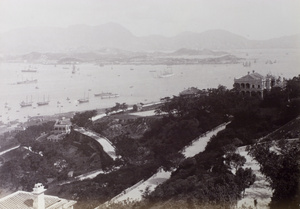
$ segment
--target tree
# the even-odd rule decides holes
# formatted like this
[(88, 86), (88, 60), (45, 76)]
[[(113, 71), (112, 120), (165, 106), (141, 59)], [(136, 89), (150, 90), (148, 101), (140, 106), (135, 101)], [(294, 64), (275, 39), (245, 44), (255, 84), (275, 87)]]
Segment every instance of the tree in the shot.
[(95, 110), (91, 110), (93, 111), (87, 111), (80, 113), (76, 113), (71, 120), (72, 124), (75, 124), (81, 127), (84, 127), (91, 124), (90, 118), (91, 118), (96, 115), (97, 115), (97, 111)]
[(236, 172), (236, 181), (239, 186), (241, 191), (243, 191), (243, 197), (245, 193), (245, 189), (249, 187), (255, 182), (255, 177), (256, 179), (255, 173), (254, 175), (251, 168), (242, 169), (244, 168), (239, 168)]
[(261, 167), (260, 169), (262, 173), (266, 175), (267, 179), (271, 186), (274, 190), (272, 198), (272, 204), (275, 209), (279, 205), (285, 205), (287, 209), (288, 206), (295, 202), (291, 200), (293, 200), (297, 194), (300, 176), (300, 172), (299, 159), (300, 150), (299, 145), (295, 142), (290, 142), (287, 140), (282, 140), (276, 143), (278, 148), (277, 152), (271, 151), (271, 143), (257, 144), (251, 148), (249, 153), (259, 162)]
[(128, 105), (126, 103), (122, 103), (120, 106), (120, 109), (125, 112), (128, 108)]
[(150, 186), (147, 186), (145, 189), (145, 190), (142, 195), (143, 198), (145, 198), (149, 197), (150, 193), (151, 193)]
[(235, 170), (236, 173), (240, 167), (241, 168), (245, 163), (246, 161), (246, 158), (236, 153), (228, 153), (225, 158), (225, 164), (229, 166), (234, 168)]
[(296, 78), (296, 76), (291, 79), (287, 81), (286, 90), (286, 91), (288, 95), (289, 99), (296, 98), (300, 97), (300, 73)]

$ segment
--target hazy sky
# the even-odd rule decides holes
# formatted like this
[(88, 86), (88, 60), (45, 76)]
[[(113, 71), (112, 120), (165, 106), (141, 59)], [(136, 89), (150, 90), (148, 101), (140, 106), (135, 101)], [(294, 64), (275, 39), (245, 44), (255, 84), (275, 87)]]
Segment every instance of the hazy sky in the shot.
[(172, 36), (184, 31), (202, 32), (211, 29), (224, 29), (251, 39), (265, 39), (300, 33), (300, 0), (0, 0), (0, 32), (4, 32), (15, 28), (29, 26), (52, 26), (65, 27), (76, 24), (85, 24), (93, 26), (110, 22), (115, 22), (121, 24), (129, 30), (135, 35), (140, 36), (158, 34), (168, 36)]

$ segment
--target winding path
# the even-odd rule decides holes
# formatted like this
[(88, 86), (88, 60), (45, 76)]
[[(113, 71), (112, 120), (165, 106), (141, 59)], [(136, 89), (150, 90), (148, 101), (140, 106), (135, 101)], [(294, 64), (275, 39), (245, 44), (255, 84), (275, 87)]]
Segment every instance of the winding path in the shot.
[[(256, 179), (254, 183), (248, 188), (246, 188), (244, 197), (240, 200), (239, 200), (237, 204), (237, 208), (248, 208), (252, 207), (253, 208), (268, 209), (269, 207), (268, 205), (271, 201), (271, 199), (273, 192), (269, 184), (266, 180), (266, 178), (260, 171), (260, 167), (259, 163), (250, 156), (246, 150), (246, 146), (238, 147), (237, 151), (240, 155), (246, 158), (246, 162), (243, 167), (244, 168), (251, 168), (253, 172), (256, 176)], [(254, 201), (256, 198), (257, 204), (255, 208)]]
[(16, 146), (11, 148), (4, 151), (0, 152), (0, 156), (3, 155), (8, 152), (18, 148), (21, 146), (19, 145)]
[[(109, 205), (113, 203), (121, 202), (125, 200), (134, 201), (140, 201), (144, 192), (147, 187), (149, 188), (149, 191), (154, 191), (155, 188), (160, 184), (161, 184), (170, 178), (171, 174), (171, 171), (164, 171), (163, 169), (159, 169), (158, 172), (145, 181), (141, 181), (129, 188), (125, 190), (118, 195), (113, 198), (109, 201), (104, 203), (105, 205)], [(181, 152), (186, 158), (194, 156), (199, 153), (204, 151), (207, 144), (211, 137), (212, 136), (216, 134), (220, 131), (225, 129), (225, 128), (228, 123), (224, 123), (215, 128), (207, 133), (202, 135), (198, 138), (194, 140), (192, 144), (184, 148)], [(100, 206), (95, 208), (95, 209), (99, 209), (101, 207)]]
[(74, 131), (78, 132), (91, 138), (95, 140), (102, 146), (104, 151), (113, 159), (115, 160), (117, 158), (115, 148), (111, 142), (106, 138), (102, 136), (101, 136), (97, 133), (90, 130), (87, 130), (83, 128), (75, 128)]

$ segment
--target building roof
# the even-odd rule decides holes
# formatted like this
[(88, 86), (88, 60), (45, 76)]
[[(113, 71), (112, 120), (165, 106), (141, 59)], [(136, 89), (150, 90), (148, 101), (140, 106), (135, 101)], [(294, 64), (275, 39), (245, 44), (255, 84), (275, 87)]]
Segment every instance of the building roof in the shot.
[(194, 95), (199, 93), (200, 92), (199, 89), (195, 88), (196, 87), (192, 87), (190, 88), (189, 88), (181, 92), (180, 91), (180, 95)]
[(261, 80), (265, 78), (265, 77), (258, 73), (254, 72), (253, 73), (249, 73), (246, 75), (238, 79), (235, 79), (235, 81), (242, 81), (257, 80)]
[(60, 120), (58, 120), (56, 121), (55, 126), (71, 126), (72, 124), (69, 118), (64, 118)]
[[(33, 201), (35, 196), (30, 192), (20, 191), (18, 191), (1, 199), (0, 200), (0, 208), (3, 209), (33, 209)], [(68, 200), (57, 197), (56, 196), (44, 195), (45, 201), (45, 209), (67, 208), (75, 204), (76, 202), (77, 201)]]

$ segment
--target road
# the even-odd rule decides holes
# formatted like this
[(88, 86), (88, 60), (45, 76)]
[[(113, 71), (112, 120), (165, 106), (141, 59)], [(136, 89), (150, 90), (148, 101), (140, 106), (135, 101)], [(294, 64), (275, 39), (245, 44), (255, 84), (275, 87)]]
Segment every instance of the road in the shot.
[[(129, 188), (125, 190), (118, 195), (113, 198), (109, 201), (105, 203), (104, 204), (108, 205), (112, 203), (114, 203), (121, 202), (125, 200), (136, 201), (140, 201), (142, 198), (143, 193), (147, 187), (148, 187), (150, 191), (154, 191), (155, 188), (160, 184), (161, 184), (170, 178), (171, 174), (171, 171), (167, 171), (167, 172), (162, 169), (159, 169), (158, 172), (145, 181), (141, 181)], [(224, 130), (226, 126), (229, 123), (224, 123), (196, 139), (197, 140), (194, 140), (192, 144), (184, 148), (181, 152), (182, 153), (183, 153), (186, 158), (194, 156), (199, 153), (204, 151), (207, 144), (210, 139), (211, 136), (216, 135), (219, 131)], [(94, 209), (98, 209), (100, 207), (98, 207)]]
[(8, 152), (18, 148), (21, 146), (19, 145), (16, 146), (11, 148), (4, 151), (0, 152), (0, 156)]
[(90, 130), (87, 130), (83, 128), (75, 128), (74, 131), (76, 131), (91, 138), (95, 140), (102, 146), (104, 151), (113, 159), (115, 160), (117, 158), (115, 148), (112, 144), (107, 138), (103, 137), (96, 133)]

